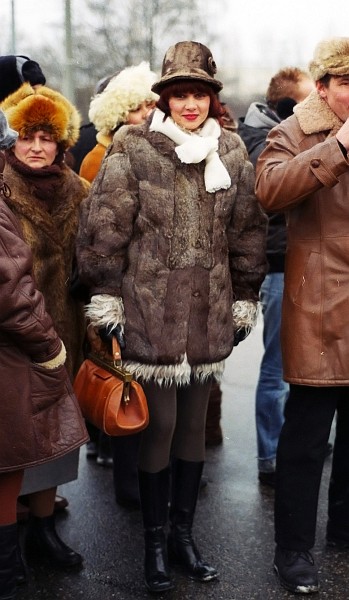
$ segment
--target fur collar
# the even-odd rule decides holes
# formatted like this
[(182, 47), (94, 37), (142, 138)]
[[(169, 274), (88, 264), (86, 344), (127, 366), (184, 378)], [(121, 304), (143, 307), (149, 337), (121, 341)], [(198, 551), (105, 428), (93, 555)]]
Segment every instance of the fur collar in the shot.
[(294, 113), (303, 132), (307, 135), (322, 132), (329, 132), (329, 136), (334, 136), (341, 127), (343, 123), (335, 113), (331, 109), (325, 100), (320, 97), (317, 91), (313, 91), (306, 99), (294, 107)]

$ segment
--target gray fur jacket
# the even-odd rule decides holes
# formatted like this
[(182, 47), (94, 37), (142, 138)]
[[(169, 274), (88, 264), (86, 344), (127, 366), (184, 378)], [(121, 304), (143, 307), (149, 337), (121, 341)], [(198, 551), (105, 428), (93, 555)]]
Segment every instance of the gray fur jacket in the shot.
[(87, 199), (82, 203), (77, 244), (77, 255), (81, 281), (89, 287), (91, 300), (86, 313), (95, 326), (120, 323), (124, 325), (126, 348), (123, 353), (124, 362), (137, 376), (147, 380), (153, 378), (160, 383), (188, 384), (192, 375), (199, 380), (211, 375), (220, 376), (224, 366), (224, 360), (232, 351), (235, 331), (244, 326), (251, 327), (255, 321), (259, 288), (266, 272), (265, 244), (266, 232), (266, 219), (254, 196), (254, 171), (239, 136), (225, 129), (220, 132), (218, 153), (231, 178), (231, 187), (211, 193), (206, 192), (204, 182), (204, 161), (197, 164), (182, 164), (175, 152), (175, 143), (162, 133), (149, 131), (149, 121), (142, 126), (124, 126), (116, 133)]

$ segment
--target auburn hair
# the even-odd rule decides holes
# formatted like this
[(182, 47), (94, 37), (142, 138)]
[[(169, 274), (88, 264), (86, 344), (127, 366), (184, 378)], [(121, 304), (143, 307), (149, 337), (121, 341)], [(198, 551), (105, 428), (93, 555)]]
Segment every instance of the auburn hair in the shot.
[(191, 80), (181, 80), (165, 86), (160, 93), (160, 97), (156, 104), (159, 109), (163, 111), (167, 118), (170, 114), (169, 101), (171, 97), (191, 93), (193, 94), (198, 93), (209, 95), (210, 99), (210, 104), (208, 116), (218, 120), (219, 124), (223, 127), (223, 117), (226, 112), (217, 95), (211, 86), (201, 81)]

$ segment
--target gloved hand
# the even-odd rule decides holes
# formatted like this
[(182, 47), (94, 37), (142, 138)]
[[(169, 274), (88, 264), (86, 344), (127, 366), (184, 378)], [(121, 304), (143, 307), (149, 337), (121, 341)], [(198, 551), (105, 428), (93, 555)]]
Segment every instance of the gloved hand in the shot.
[(109, 325), (99, 328), (98, 332), (101, 339), (107, 346), (110, 353), (112, 353), (112, 338), (115, 336), (119, 344), (121, 350), (125, 349), (126, 345), (123, 333), (122, 326), (119, 324), (115, 327)]
[(234, 334), (234, 347), (238, 346), (239, 343), (246, 339), (246, 338), (249, 334), (251, 330), (252, 329), (241, 327), (243, 328), (239, 328)]

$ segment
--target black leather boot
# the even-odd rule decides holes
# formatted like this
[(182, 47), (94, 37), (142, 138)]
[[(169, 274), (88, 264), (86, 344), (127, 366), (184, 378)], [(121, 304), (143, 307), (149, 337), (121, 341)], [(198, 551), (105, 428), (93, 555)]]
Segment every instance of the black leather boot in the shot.
[(0, 526), (0, 600), (14, 600), (16, 593), (16, 562), (17, 540), (17, 523), (13, 524)]
[(199, 552), (192, 538), (192, 527), (204, 462), (196, 462), (186, 461), (179, 459), (172, 460), (172, 491), (170, 513), (170, 533), (168, 539), (168, 551), (170, 564), (181, 566), (191, 578), (202, 582), (206, 582), (217, 578), (218, 574), (215, 568), (203, 561)]
[(66, 568), (80, 567), (83, 561), (82, 556), (67, 546), (59, 537), (55, 528), (55, 518), (53, 514), (52, 516), (42, 518), (38, 517), (31, 517), (29, 522), (26, 540), (26, 548), (27, 552), (33, 553), (38, 556), (47, 559), (53, 567)]
[(145, 581), (147, 589), (153, 593), (160, 593), (173, 589), (173, 583), (170, 576), (167, 557), (167, 546), (165, 530), (168, 514), (169, 488), (169, 467), (157, 473), (150, 473), (139, 470), (139, 487), (144, 527), (145, 553), (145, 559), (144, 563), (145, 571)]

